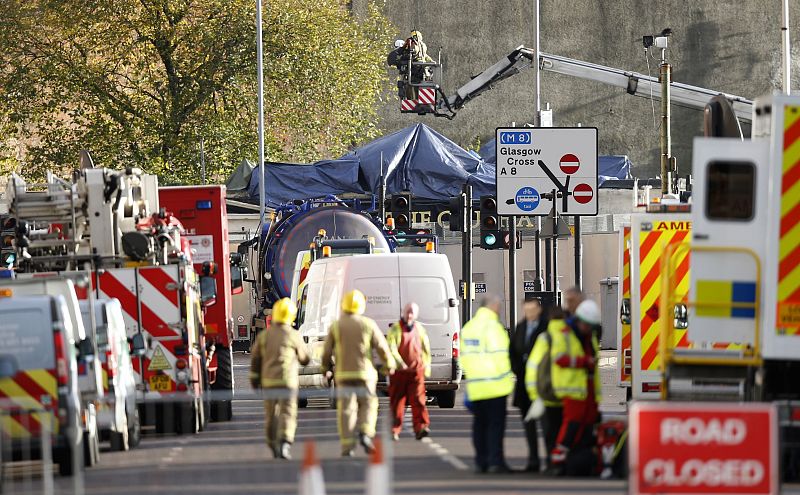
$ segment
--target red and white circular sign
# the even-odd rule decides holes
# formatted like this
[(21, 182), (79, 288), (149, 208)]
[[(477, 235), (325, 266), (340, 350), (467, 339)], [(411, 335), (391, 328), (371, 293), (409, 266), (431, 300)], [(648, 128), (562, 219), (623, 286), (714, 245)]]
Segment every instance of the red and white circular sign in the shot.
[(593, 188), (589, 184), (585, 183), (579, 183), (574, 187), (572, 194), (575, 201), (580, 204), (586, 204), (590, 202), (593, 198)]
[(580, 164), (578, 157), (573, 154), (566, 154), (561, 157), (559, 165), (562, 172), (569, 175), (575, 173), (579, 170)]

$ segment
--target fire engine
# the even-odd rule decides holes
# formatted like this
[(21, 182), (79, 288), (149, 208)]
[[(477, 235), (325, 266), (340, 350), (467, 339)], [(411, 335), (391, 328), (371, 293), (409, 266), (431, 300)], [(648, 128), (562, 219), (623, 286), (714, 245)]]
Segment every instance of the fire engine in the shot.
[(74, 174), (72, 181), (65, 181), (49, 174), (45, 185), (27, 184), (20, 176), (11, 176), (8, 187), (9, 213), (16, 218), (14, 270), (21, 273), (53, 272), (66, 275), (76, 271), (88, 271), (91, 275), (89, 294), (94, 297), (118, 299), (122, 307), (128, 336), (142, 334), (148, 342), (146, 355), (134, 360), (140, 415), (144, 424), (154, 424), (158, 432), (192, 433), (202, 428), (205, 422), (203, 395), (207, 375), (205, 349), (202, 343), (203, 306), (209, 304), (215, 297), (211, 263), (203, 264), (204, 272), (198, 276), (193, 267), (189, 240), (182, 236), (183, 226), (172, 214), (159, 207), (157, 178), (133, 168), (117, 171), (94, 167), (87, 154), (82, 159), (83, 168)]
[(158, 189), (160, 205), (177, 214), (186, 230), (184, 238), (190, 240), (195, 270), (202, 271), (203, 263), (213, 262), (217, 268), (214, 278), (217, 286), (217, 295), (215, 303), (207, 308), (204, 315), (205, 343), (208, 354), (208, 380), (214, 395), (211, 405), (211, 418), (217, 421), (231, 420), (232, 414), (232, 398), (234, 386), (232, 360), (232, 345), (234, 337), (234, 324), (232, 316), (232, 295), (243, 292), (242, 260), (240, 255), (230, 252), (227, 211), (225, 205), (226, 193), (225, 186), (213, 185), (209, 186), (188, 186), (166, 187)]

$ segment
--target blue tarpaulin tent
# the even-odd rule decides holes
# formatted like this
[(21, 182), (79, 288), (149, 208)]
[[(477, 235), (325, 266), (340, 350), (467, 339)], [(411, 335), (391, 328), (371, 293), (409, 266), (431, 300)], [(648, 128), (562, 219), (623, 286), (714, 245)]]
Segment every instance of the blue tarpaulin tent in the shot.
[[(473, 153), (468, 152), (437, 132), (422, 124), (417, 124), (382, 137), (353, 150), (337, 160), (326, 160), (310, 164), (266, 163), (266, 197), (268, 202), (275, 204), (297, 199), (303, 199), (348, 192), (378, 194), (382, 169), (386, 179), (387, 195), (408, 190), (416, 197), (437, 200), (445, 200), (458, 194), (466, 181), (473, 185), (475, 195), (493, 193), (494, 171), (493, 165), (487, 165)], [(248, 193), (251, 199), (257, 200), (260, 171), (257, 167), (251, 175)]]
[[(601, 155), (599, 158), (599, 168), (598, 181), (601, 186), (606, 180), (631, 179), (631, 163), (629, 159), (626, 155)], [(486, 162), (494, 165), (496, 158), (496, 151), (495, 140), (493, 139), (486, 143), (480, 148), (479, 153), (480, 157)]]
[[(265, 170), (266, 198), (267, 203), (274, 205), (285, 203), (289, 201), (321, 197), (349, 192), (362, 193), (363, 190), (358, 183), (359, 165), (357, 161), (351, 160), (324, 160), (313, 164), (298, 164), (267, 162)], [(257, 166), (251, 175), (248, 192), (251, 199), (258, 201), (259, 196), (260, 170)]]

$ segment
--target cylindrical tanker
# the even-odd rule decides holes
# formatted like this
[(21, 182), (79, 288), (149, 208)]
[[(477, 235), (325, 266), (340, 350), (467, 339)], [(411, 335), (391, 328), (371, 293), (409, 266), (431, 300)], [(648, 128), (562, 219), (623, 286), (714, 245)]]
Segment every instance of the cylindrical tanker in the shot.
[(368, 236), (374, 240), (374, 248), (388, 252), (392, 250), (383, 230), (369, 215), (347, 207), (338, 205), (313, 207), (306, 210), (288, 211), (282, 212), (266, 238), (263, 265), (265, 274), (264, 305), (269, 308), (277, 299), (291, 296), (295, 264), (298, 253), (309, 248), (310, 244), (321, 229), (325, 229), (328, 239), (363, 239)]

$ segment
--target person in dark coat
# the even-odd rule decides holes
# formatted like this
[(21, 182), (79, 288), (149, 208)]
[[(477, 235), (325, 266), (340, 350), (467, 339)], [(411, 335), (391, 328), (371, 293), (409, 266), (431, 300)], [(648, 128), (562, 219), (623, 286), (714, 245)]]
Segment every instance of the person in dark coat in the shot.
[[(547, 321), (539, 299), (529, 299), (524, 302), (523, 307), (525, 318), (517, 324), (511, 337), (509, 350), (512, 370), (517, 379), (514, 391), (513, 405), (520, 409), (521, 417), (525, 418), (531, 405), (531, 401), (526, 390), (525, 377), (527, 360), (537, 337), (547, 329)], [(539, 472), (540, 468), (537, 428), (537, 421), (523, 422), (529, 454), (528, 461), (525, 471)]]

